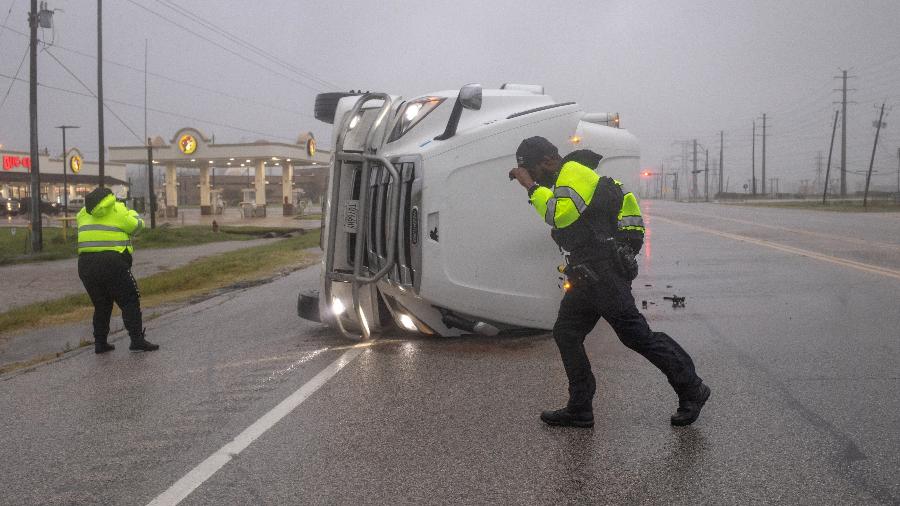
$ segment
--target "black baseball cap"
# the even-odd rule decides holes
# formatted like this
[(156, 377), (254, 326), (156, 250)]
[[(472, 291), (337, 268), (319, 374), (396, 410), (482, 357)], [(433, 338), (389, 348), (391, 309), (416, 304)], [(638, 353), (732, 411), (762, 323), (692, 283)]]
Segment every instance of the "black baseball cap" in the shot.
[(539, 136), (535, 136), (526, 139), (521, 142), (516, 152), (516, 157), (518, 165), (528, 169), (532, 169), (546, 157), (559, 157), (558, 148), (544, 137)]
[(92, 191), (85, 196), (85, 207), (88, 213), (92, 213), (95, 207), (108, 195), (112, 194), (112, 192), (109, 188), (103, 187), (98, 187)]

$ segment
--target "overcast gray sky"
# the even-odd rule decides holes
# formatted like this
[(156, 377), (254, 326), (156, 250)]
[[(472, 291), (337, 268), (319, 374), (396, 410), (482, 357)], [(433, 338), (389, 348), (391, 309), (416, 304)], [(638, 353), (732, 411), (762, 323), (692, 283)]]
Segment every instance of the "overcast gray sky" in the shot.
[[(768, 175), (787, 181), (815, 178), (815, 154), (827, 151), (840, 68), (851, 69), (852, 101), (848, 114), (848, 160), (851, 170), (866, 169), (874, 137), (875, 104), (885, 100), (900, 116), (900, 3), (896, 0), (728, 0), (679, 2), (656, 0), (562, 2), (534, 1), (349, 1), (317, 2), (278, 0), (239, 1), (107, 0), (104, 4), (104, 93), (110, 107), (137, 136), (108, 112), (105, 120), (107, 145), (137, 144), (143, 136), (144, 41), (149, 40), (149, 134), (170, 138), (179, 127), (194, 126), (222, 142), (261, 139), (294, 141), (300, 132), (311, 130), (321, 139), (328, 139), (330, 127), (311, 118), (315, 92), (357, 88), (415, 96), (476, 81), (493, 88), (505, 82), (539, 83), (558, 101), (578, 100), (589, 111), (621, 112), (623, 126), (639, 136), (644, 166), (680, 165), (678, 141), (697, 138), (718, 157), (718, 131), (725, 130), (726, 177), (733, 192), (749, 178), (752, 119), (769, 114)], [(83, 93), (88, 92), (49, 55), (56, 57), (94, 91), (96, 84), (96, 2), (92, 0), (49, 0), (56, 27), (39, 34), (48, 45), (39, 56), (39, 81), (45, 85)], [(96, 102), (91, 98), (45, 87), (39, 89), (40, 146), (61, 151), (60, 123), (82, 125), (68, 137), (92, 159), (97, 159)], [(28, 0), (0, 0), (0, 75), (14, 76), (27, 48), (27, 26)], [(28, 149), (28, 84), (16, 81), (0, 111), (0, 141), (7, 149)], [(876, 159), (876, 184), (895, 185), (900, 126), (889, 114)], [(227, 37), (244, 39), (285, 64), (263, 58)], [(12, 81), (0, 76), (0, 100)], [(18, 71), (19, 78), (28, 78), (28, 58)], [(865, 179), (851, 174), (850, 190)]]

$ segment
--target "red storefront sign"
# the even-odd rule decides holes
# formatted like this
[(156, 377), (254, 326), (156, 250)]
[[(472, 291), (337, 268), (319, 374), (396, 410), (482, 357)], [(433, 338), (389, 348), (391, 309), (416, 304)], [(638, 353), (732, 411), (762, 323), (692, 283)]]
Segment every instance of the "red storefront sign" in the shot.
[(3, 155), (3, 170), (7, 171), (12, 170), (20, 166), (30, 170), (31, 166), (31, 158), (27, 156), (22, 157), (10, 155)]

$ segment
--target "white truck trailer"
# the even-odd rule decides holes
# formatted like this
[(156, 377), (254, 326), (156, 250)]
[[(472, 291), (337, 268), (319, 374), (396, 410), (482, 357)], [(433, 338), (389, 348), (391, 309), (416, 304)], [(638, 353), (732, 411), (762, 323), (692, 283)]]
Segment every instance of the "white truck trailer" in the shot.
[(380, 93), (330, 93), (317, 96), (316, 118), (334, 124), (328, 184), (323, 210), (322, 245), (324, 251), (318, 292), (302, 292), (298, 300), (299, 316), (337, 327), (347, 338), (366, 339), (386, 326), (447, 337), (470, 333), (489, 335), (526, 329), (552, 329), (564, 282), (556, 267), (563, 262), (562, 253), (549, 236), (548, 226), (536, 215), (521, 187), (507, 178), (508, 171), (517, 164), (514, 153), (522, 139), (541, 134), (559, 147), (562, 156), (575, 149), (590, 149), (604, 155), (597, 170), (603, 175), (629, 180), (639, 172), (639, 148), (636, 138), (618, 125), (618, 114), (586, 112), (575, 102), (557, 102), (539, 86), (506, 84), (499, 89), (485, 89), (472, 83), (460, 89), (434, 93), (411, 99)]

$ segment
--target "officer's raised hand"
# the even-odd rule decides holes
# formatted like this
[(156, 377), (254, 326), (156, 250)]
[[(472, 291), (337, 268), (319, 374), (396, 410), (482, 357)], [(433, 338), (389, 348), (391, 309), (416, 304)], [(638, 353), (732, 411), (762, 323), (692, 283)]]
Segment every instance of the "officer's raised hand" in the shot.
[(510, 180), (516, 179), (519, 183), (521, 185), (526, 189), (532, 186), (535, 182), (528, 170), (521, 166), (517, 166), (509, 171), (508, 175)]

